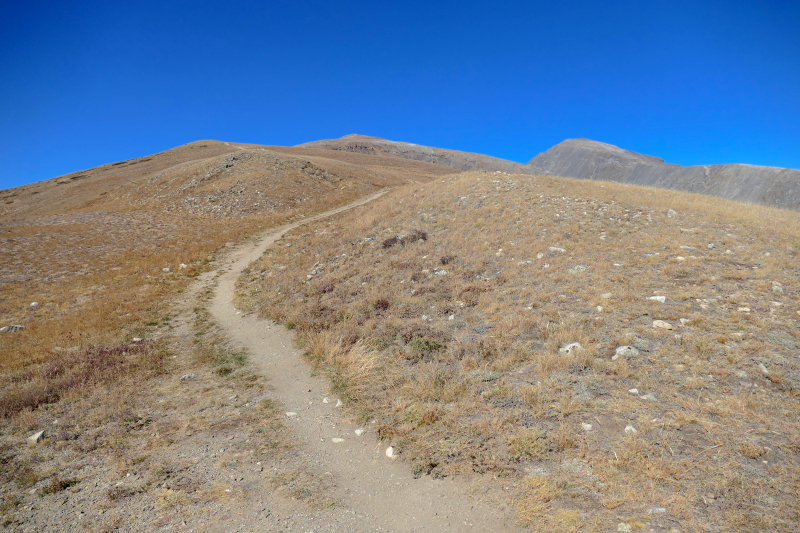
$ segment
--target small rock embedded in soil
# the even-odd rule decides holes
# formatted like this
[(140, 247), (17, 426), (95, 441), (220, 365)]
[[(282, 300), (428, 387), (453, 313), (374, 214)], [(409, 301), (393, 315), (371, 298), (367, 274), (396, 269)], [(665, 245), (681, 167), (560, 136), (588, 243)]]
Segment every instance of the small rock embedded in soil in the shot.
[(640, 353), (638, 349), (632, 346), (620, 346), (616, 348), (615, 353), (611, 360), (615, 360), (621, 357), (637, 357)]
[(394, 458), (398, 456), (394, 453), (394, 449), (393, 446), (389, 446), (386, 450), (386, 452), (385, 453), (388, 458)]
[(647, 298), (650, 300), (657, 301), (661, 303), (665, 303), (666, 299), (664, 296), (652, 296)]
[(591, 431), (593, 426), (590, 424), (586, 423), (582, 423), (582, 429), (585, 431)]
[(8, 325), (10, 326), (5, 326), (1, 328), (0, 327), (0, 332), (6, 333), (9, 332), (15, 332), (20, 331), (26, 329), (24, 326), (20, 325)]
[(345, 439), (341, 438), (333, 438), (331, 439), (333, 443), (339, 443), (344, 442)]
[(586, 265), (577, 265), (573, 267), (568, 269), (568, 272), (572, 274), (576, 274), (584, 272), (588, 269)]
[(632, 426), (632, 425), (628, 425), (624, 430), (626, 434), (635, 434), (639, 432)]
[(564, 354), (570, 354), (574, 351), (582, 350), (583, 348), (581, 344), (577, 342), (573, 342), (565, 345), (559, 348), (559, 353)]
[(191, 373), (188, 373), (183, 375), (178, 379), (185, 381), (195, 377), (195, 374)]
[(40, 304), (39, 303), (34, 301), (30, 304), (30, 308), (34, 309), (38, 309), (40, 306)]
[(653, 328), (659, 328), (663, 329), (672, 330), (673, 326), (667, 322), (661, 320), (657, 320), (653, 321)]
[(353, 432), (358, 436), (362, 436), (365, 432), (365, 429), (357, 429)]
[(43, 440), (45, 434), (44, 430), (40, 430), (40, 431), (31, 435), (27, 438), (27, 442), (29, 445), (33, 445), (37, 444)]

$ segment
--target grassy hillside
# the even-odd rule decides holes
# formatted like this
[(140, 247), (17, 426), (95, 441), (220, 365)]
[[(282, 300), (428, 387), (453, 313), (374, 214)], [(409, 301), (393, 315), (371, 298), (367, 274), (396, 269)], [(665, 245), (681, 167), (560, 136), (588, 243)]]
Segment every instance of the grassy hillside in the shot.
[(257, 146), (201, 141), (148, 157), (117, 163), (6, 191), (0, 216), (0, 325), (23, 325), (26, 330), (0, 335), (0, 415), (8, 416), (132, 373), (150, 373), (159, 367), (158, 350), (132, 342), (132, 338), (150, 338), (150, 332), (165, 324), (166, 304), (209, 264), (216, 251), (269, 227), (338, 205), (389, 186), (428, 179), (442, 168), (410, 169), (402, 162), (375, 170), (324, 157), (325, 152), (309, 150), (301, 157), (277, 153)]
[(702, 196), (607, 183), (492, 173), (468, 173), (402, 188), (353, 213), (296, 230), (255, 265), (241, 282), (240, 303), (298, 330), (310, 359), (332, 378), (336, 390), (364, 420), (371, 420), (420, 475), (445, 476), (475, 472), (506, 478), (514, 487), (520, 520), (538, 531), (628, 531), (642, 529), (693, 531), (794, 531), (800, 518), (800, 357), (797, 260), (800, 252), (800, 227), (796, 213), (729, 202)]

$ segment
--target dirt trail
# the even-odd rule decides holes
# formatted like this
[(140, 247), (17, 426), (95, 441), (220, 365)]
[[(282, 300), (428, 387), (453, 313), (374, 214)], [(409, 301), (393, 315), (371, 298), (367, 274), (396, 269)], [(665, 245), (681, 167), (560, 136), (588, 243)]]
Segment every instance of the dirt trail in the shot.
[[(329, 383), (323, 377), (312, 377), (309, 366), (292, 344), (292, 334), (281, 325), (239, 314), (232, 304), (235, 283), (242, 270), (287, 232), (303, 224), (333, 215), (376, 199), (380, 193), (353, 203), (271, 231), (254, 244), (247, 244), (233, 252), (223, 268), (210, 308), (213, 317), (235, 343), (247, 349), (252, 363), (269, 380), (275, 396), (290, 414), (286, 425), (292, 429), (307, 466), (327, 478), (335, 493), (329, 495), (339, 503), (317, 517), (327, 523), (324, 530), (370, 531), (460, 531), (522, 531), (514, 525), (513, 511), (507, 503), (508, 495), (481, 480), (434, 480), (429, 477), (414, 479), (409, 465), (386, 456), (387, 444), (378, 441), (373, 427), (368, 424), (362, 428), (347, 418), (341, 407), (336, 407), (336, 398), (329, 393)], [(356, 428), (366, 430), (360, 437), (355, 432)]]

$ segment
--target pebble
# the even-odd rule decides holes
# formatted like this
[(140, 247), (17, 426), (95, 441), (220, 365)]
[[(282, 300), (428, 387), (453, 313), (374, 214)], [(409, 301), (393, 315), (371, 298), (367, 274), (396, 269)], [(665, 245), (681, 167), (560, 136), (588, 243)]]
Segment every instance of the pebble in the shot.
[(666, 299), (664, 296), (652, 296), (647, 298), (650, 300), (657, 301), (661, 303), (665, 303)]
[(555, 247), (548, 247), (548, 250), (551, 252), (556, 253), (564, 253), (567, 251), (563, 248)]
[(20, 331), (26, 329), (24, 326), (20, 325), (8, 325), (10, 326), (5, 326), (1, 328), (0, 327), (0, 332), (6, 333), (7, 332), (15, 332)]
[(605, 299), (608, 299), (612, 297), (612, 293), (608, 292), (609, 293), (604, 293), (600, 296)]
[(358, 428), (360, 429), (356, 429), (354, 432), (357, 436), (361, 436), (364, 434), (366, 430), (364, 429)]
[(344, 439), (342, 438), (333, 438), (331, 439), (333, 443), (339, 443), (344, 442)]
[[(617, 529), (618, 532), (630, 532), (632, 531), (632, 527), (630, 525), (623, 522), (618, 524)], [(673, 216), (675, 215), (670, 215)]]
[(31, 435), (27, 438), (27, 442), (29, 445), (33, 445), (37, 444), (43, 440), (45, 432), (43, 431), (45, 430), (41, 430)]
[[(668, 209), (667, 213), (667, 217), (671, 218), (676, 216), (677, 214), (677, 212), (672, 209)], [(630, 529), (626, 530), (629, 531), (630, 531)]]
[(287, 418), (291, 418), (299, 416), (297, 412), (286, 412), (285, 414)]
[(637, 394), (637, 396), (639, 392), (637, 388), (632, 388), (631, 390), (630, 388), (628, 392), (632, 394)]
[(181, 269), (186, 269), (188, 265), (187, 265), (184, 263), (180, 263), (179, 268), (179, 269), (183, 270)]
[(585, 265), (577, 265), (573, 267), (568, 269), (568, 273), (575, 274), (584, 272), (587, 270), (587, 266)]
[(656, 320), (654, 321), (653, 322), (653, 327), (656, 328), (660, 328), (670, 330), (674, 329), (673, 328), (673, 326), (667, 322), (660, 320)]
[(389, 446), (386, 450), (385, 455), (389, 458), (393, 458), (397, 457), (396, 453), (395, 455), (393, 446)]
[(170, 268), (168, 267), (166, 267), (161, 270), (164, 272), (168, 272), (166, 273), (170, 272)]
[(642, 399), (646, 400), (657, 401), (657, 398), (651, 393), (649, 393), (647, 394), (639, 397)]
[(30, 304), (30, 308), (34, 309), (38, 309), (40, 306), (41, 305), (37, 302), (33, 302)]
[(586, 423), (582, 423), (582, 429), (585, 431), (591, 431), (593, 426), (590, 424)]
[(638, 349), (632, 346), (626, 346), (620, 346), (616, 348), (615, 354), (612, 358), (612, 360), (616, 360), (620, 357), (637, 357), (640, 353)]
[(583, 349), (582, 345), (577, 342), (572, 342), (574, 343), (569, 343), (559, 348), (559, 353), (564, 354), (570, 354), (574, 351)]
[(632, 425), (628, 425), (624, 430), (626, 434), (635, 434), (639, 432), (632, 426)]
[(667, 512), (666, 508), (660, 507), (655, 507), (648, 509), (648, 513), (651, 514), (662, 514)]
[(189, 373), (182, 375), (179, 379), (184, 381), (195, 377), (195, 374), (191, 373)]
[(685, 326), (689, 321), (690, 323), (690, 319), (684, 318), (680, 318), (680, 323)]
[(337, 403), (336, 403), (335, 407), (340, 407), (344, 405), (342, 401), (339, 399), (337, 399)]

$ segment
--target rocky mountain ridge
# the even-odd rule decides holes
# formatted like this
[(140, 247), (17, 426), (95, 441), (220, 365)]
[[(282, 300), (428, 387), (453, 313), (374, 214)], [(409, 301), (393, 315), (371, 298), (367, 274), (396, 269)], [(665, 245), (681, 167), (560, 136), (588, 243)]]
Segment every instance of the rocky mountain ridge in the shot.
[(297, 147), (322, 149), (402, 158), (428, 162), (461, 170), (482, 170), (529, 174), (541, 174), (586, 179), (614, 181), (704, 194), (732, 200), (791, 209), (800, 211), (800, 170), (742, 164), (684, 166), (666, 163), (663, 159), (626, 150), (613, 145), (587, 139), (567, 139), (523, 164), (485, 155), (430, 147), (369, 136), (352, 134), (338, 139), (316, 141), (302, 144)]

